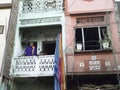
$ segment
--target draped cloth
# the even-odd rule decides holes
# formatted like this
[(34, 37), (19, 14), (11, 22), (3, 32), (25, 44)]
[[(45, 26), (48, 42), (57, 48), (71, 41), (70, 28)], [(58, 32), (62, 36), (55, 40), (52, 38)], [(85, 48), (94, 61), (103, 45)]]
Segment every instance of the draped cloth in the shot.
[(56, 43), (55, 54), (55, 60), (54, 65), (55, 63), (54, 68), (54, 90), (66, 90), (66, 86), (65, 75), (65, 66), (63, 57), (62, 44), (62, 34), (59, 34), (57, 37)]

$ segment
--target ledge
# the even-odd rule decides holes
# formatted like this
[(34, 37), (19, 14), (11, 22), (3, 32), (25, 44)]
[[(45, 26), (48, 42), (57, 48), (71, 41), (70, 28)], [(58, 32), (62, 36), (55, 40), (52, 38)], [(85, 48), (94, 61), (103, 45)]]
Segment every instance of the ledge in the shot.
[(99, 52), (104, 53), (102, 52), (106, 53), (110, 52), (110, 53), (114, 50), (110, 48), (109, 49), (105, 49), (101, 50), (102, 49), (98, 50), (86, 50), (84, 51), (80, 50), (82, 51), (78, 50), (74, 50), (75, 53), (86, 53), (95, 52)]
[(0, 4), (0, 9), (3, 9), (12, 8), (12, 3), (2, 3), (4, 4)]

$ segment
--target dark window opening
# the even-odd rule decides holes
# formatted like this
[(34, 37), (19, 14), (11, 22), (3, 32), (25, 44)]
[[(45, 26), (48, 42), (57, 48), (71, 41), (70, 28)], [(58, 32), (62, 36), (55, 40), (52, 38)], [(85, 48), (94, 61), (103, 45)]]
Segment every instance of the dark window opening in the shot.
[[(97, 75), (93, 75), (87, 74), (89, 75), (84, 75), (78, 76), (80, 75), (74, 75), (74, 77), (71, 77), (71, 75), (68, 75), (67, 78), (68, 82), (67, 80), (67, 89), (70, 90), (111, 90), (109, 89), (114, 90), (119, 90), (117, 89), (118, 87), (118, 83), (117, 79), (116, 74), (107, 74), (101, 75), (95, 74)], [(100, 87), (100, 89), (97, 89), (95, 88)], [(85, 88), (86, 89), (81, 89), (81, 88)]]
[[(82, 30), (83, 29), (80, 28), (76, 29), (76, 33), (75, 34), (76, 38), (74, 39), (76, 39), (76, 43), (75, 48), (77, 48), (77, 45), (81, 44), (82, 46), (83, 44), (83, 43), (82, 39), (83, 41), (82, 36)], [(81, 47), (81, 49), (82, 49), (82, 48)]]
[(81, 28), (77, 28), (79, 29), (76, 29), (76, 43), (82, 42), (82, 32)]
[[(78, 51), (78, 48), (80, 51), (80, 43), (81, 45), (81, 51), (94, 50), (101, 50), (102, 48), (101, 44), (100, 44), (99, 40), (102, 40), (106, 38), (107, 37), (108, 37), (107, 27), (91, 27), (87, 28), (77, 28), (76, 31), (75, 36), (75, 40), (76, 44), (75, 47)], [(79, 49), (78, 47), (79, 44)]]
[(106, 28), (107, 29), (106, 27), (100, 27), (101, 39), (104, 39), (109, 36), (106, 35), (108, 35), (107, 32)]
[(43, 42), (43, 52), (47, 55), (53, 55), (55, 51), (55, 45), (56, 45), (55, 41), (46, 41), (48, 42)]
[(92, 27), (94, 28), (84, 28), (84, 34), (85, 46), (85, 50), (95, 50), (100, 49), (100, 45), (98, 41), (99, 41), (99, 37), (98, 28), (96, 27)]
[(4, 26), (0, 26), (0, 34), (3, 34)]
[(33, 42), (33, 44), (36, 48), (37, 50), (37, 42)]

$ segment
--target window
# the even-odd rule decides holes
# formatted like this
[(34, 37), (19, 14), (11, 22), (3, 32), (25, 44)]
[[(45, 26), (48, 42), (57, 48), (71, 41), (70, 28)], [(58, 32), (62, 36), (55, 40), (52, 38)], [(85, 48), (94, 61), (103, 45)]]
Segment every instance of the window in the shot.
[(3, 34), (4, 26), (0, 26), (0, 34)]
[(43, 52), (48, 55), (53, 55), (55, 51), (55, 47), (56, 43), (55, 41), (44, 41), (43, 44)]
[(103, 48), (100, 43), (99, 40), (102, 40), (106, 38), (106, 35), (108, 35), (107, 32), (106, 28), (107, 29), (106, 27), (88, 27), (86, 28), (76, 28), (75, 33), (76, 31), (75, 36), (75, 44), (76, 42), (75, 49), (78, 50), (84, 51), (95, 50), (102, 50)]

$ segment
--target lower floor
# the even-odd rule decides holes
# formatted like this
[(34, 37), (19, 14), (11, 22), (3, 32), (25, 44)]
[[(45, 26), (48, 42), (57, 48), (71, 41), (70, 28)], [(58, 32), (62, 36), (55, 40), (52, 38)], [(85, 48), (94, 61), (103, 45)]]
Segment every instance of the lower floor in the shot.
[(6, 78), (4, 75), (0, 77), (1, 79), (0, 86), (0, 90), (10, 90), (10, 80), (7, 76)]
[(78, 76), (71, 75), (70, 74), (67, 78), (67, 90), (119, 90), (119, 80), (118, 82), (119, 78), (118, 75), (113, 74), (111, 75), (84, 75), (80, 76), (76, 75)]
[[(104, 75), (103, 74), (99, 75), (67, 75), (66, 80), (66, 90), (119, 90), (119, 85), (120, 79), (118, 74), (112, 74), (106, 75), (108, 74)], [(34, 78), (30, 77), (32, 78), (14, 78), (12, 82), (11, 83), (11, 89), (9, 90), (54, 90), (54, 77), (32, 77)]]
[(54, 81), (53, 77), (41, 77), (43, 78), (39, 77), (36, 77), (32, 78), (15, 78), (11, 84), (11, 90), (54, 90)]

